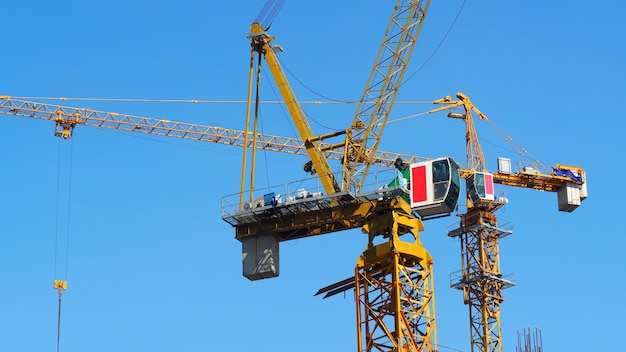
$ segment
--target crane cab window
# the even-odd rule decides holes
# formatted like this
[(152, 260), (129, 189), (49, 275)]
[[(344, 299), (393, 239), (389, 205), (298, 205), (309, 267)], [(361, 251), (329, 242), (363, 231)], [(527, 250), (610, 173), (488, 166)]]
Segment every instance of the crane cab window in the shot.
[(432, 162), (432, 166), (433, 181), (434, 191), (434, 200), (442, 200), (447, 193), (449, 180), (450, 180), (450, 172), (447, 160), (440, 160)]

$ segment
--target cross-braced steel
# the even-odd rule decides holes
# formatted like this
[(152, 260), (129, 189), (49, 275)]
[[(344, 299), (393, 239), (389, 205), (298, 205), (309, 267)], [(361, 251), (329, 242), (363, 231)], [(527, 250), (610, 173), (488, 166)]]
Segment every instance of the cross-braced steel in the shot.
[(503, 278), (500, 270), (499, 239), (513, 232), (499, 228), (496, 217), (493, 213), (497, 208), (497, 203), (492, 203), (491, 207), (481, 206), (470, 208), (468, 212), (461, 217), (461, 226), (457, 229), (452, 231), (447, 235), (460, 238), (462, 258), (462, 268), (460, 278), (450, 286), (463, 290), (464, 303), (469, 306), (471, 348), (472, 352), (502, 352), (500, 316), (500, 304), (504, 301), (502, 290), (515, 284)]
[[(434, 302), (434, 288), (432, 272), (432, 258), (419, 241), (419, 231), (423, 226), (420, 220), (409, 215), (399, 213), (394, 211), (374, 219), (364, 228), (370, 233), (370, 245), (357, 262), (356, 271), (357, 297), (358, 351), (401, 351), (430, 352), (435, 351), (436, 341)], [(374, 246), (371, 241), (376, 234), (388, 237), (388, 241)], [(399, 239), (400, 234), (412, 232), (415, 237), (415, 242), (406, 242)]]

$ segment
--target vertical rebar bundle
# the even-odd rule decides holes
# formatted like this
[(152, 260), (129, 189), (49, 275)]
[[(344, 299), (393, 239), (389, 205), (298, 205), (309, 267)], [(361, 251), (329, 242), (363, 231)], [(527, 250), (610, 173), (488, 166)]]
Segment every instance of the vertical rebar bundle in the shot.
[(522, 329), (524, 331), (517, 330), (518, 345), (516, 347), (516, 352), (543, 352), (542, 341), (542, 334), (541, 329), (535, 327), (534, 331), (531, 331), (530, 327)]

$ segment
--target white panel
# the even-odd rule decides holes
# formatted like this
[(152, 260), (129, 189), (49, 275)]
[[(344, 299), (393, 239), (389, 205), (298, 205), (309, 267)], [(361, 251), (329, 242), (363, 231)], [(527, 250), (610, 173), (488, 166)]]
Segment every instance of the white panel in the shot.
[(511, 174), (512, 172), (511, 164), (511, 160), (507, 158), (498, 157), (498, 172), (504, 174)]

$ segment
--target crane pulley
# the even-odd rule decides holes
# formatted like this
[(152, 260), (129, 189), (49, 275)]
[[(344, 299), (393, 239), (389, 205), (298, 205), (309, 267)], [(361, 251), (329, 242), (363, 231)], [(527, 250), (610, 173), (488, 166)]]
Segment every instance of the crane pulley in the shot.
[[(251, 41), (252, 52), (264, 58), (282, 96), (311, 160), (305, 167), (306, 171), (317, 174), (327, 194), (343, 191), (360, 192), (370, 167), (374, 162), (375, 154), (388, 118), (414, 47), (430, 1), (414, 1), (398, 0), (390, 21), (353, 121), (349, 129), (324, 135), (315, 136), (299, 103), (282, 69), (276, 54), (283, 50), (279, 45), (271, 44), (274, 38), (268, 34), (261, 24), (256, 22), (252, 24), (248, 37)], [(341, 186), (339, 185), (323, 152), (334, 149), (343, 149)], [(326, 145), (323, 149), (319, 142), (328, 138), (346, 134), (345, 142)], [(251, 78), (253, 68), (251, 64)]]
[(62, 296), (64, 291), (67, 290), (67, 281), (61, 280), (54, 280), (54, 284), (53, 288), (58, 290), (58, 301), (57, 324), (57, 352), (59, 351), (60, 347), (60, 343), (61, 321), (61, 312)]

